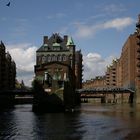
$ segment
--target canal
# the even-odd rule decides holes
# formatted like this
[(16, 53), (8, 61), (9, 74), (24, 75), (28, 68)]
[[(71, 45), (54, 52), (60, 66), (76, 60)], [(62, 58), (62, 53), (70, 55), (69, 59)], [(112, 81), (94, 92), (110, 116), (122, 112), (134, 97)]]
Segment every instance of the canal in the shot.
[(14, 108), (0, 111), (0, 139), (3, 140), (136, 140), (140, 139), (140, 106), (132, 106), (124, 104), (125, 105), (113, 105), (91, 104), (82, 104), (80, 108), (79, 108), (73, 113), (51, 113), (37, 114), (32, 111), (32, 104), (23, 104), (21, 105), (15, 105)]

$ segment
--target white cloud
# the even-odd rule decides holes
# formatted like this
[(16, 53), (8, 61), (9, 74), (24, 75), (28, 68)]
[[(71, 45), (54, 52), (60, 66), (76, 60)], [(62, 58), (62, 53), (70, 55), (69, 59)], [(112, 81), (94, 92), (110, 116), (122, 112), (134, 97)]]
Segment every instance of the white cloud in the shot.
[(103, 23), (93, 24), (90, 25), (86, 24), (81, 24), (79, 23), (75, 24), (75, 25), (77, 29), (75, 33), (75, 36), (78, 38), (87, 38), (91, 37), (97, 32), (101, 30), (109, 29), (112, 28), (117, 30), (121, 30), (132, 24), (135, 21), (131, 18), (129, 17), (125, 17), (123, 18), (117, 18), (107, 21)]
[(33, 79), (34, 72), (34, 68), (36, 56), (36, 53), (35, 53), (37, 49), (37, 47), (33, 46), (30, 44), (18, 44), (14, 45), (7, 45), (7, 51), (9, 51), (12, 57), (16, 64), (17, 70), (17, 79), (21, 80), (23, 79), (25, 83), (25, 84), (30, 86), (31, 82), (30, 84), (31, 79)]
[(116, 57), (112, 56), (108, 57), (105, 59), (102, 58), (100, 54), (96, 53), (90, 53), (85, 56), (83, 56), (83, 60), (84, 70), (83, 75), (84, 73), (84, 80), (89, 80), (87, 79), (95, 78), (97, 76), (101, 76), (105, 74), (106, 68), (110, 63), (111, 65), (112, 60)]
[(101, 28), (99, 25), (89, 25), (91, 26), (80, 24), (75, 25), (77, 26), (77, 29), (75, 35), (77, 38), (85, 38), (93, 36), (96, 32), (98, 30)]
[(117, 18), (113, 20), (111, 20), (103, 24), (104, 28), (106, 29), (110, 28), (114, 28), (118, 30), (120, 30), (132, 24), (134, 21), (132, 18), (128, 17), (124, 18)]
[[(14, 45), (6, 45), (7, 47), (7, 51), (9, 51), (13, 59), (16, 63), (17, 71), (17, 78), (19, 81), (24, 80), (24, 83), (29, 86), (31, 85), (31, 82), (34, 76), (34, 68), (36, 56), (36, 53), (37, 47), (33, 46), (30, 44), (18, 44)], [(111, 56), (105, 59), (102, 58), (100, 54), (96, 53), (88, 53), (87, 55), (83, 56), (84, 72), (83, 71), (84, 76), (84, 80), (94, 78), (95, 76), (102, 75), (105, 73), (106, 67), (107, 65), (111, 64), (112, 60), (115, 57)]]

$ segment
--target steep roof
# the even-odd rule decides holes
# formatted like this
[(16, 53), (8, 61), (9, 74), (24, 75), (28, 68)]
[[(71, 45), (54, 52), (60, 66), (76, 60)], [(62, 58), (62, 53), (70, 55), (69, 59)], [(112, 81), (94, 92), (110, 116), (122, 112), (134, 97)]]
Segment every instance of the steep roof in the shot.
[(61, 50), (68, 50), (67, 46), (69, 46), (74, 45), (74, 41), (73, 41), (72, 37), (68, 37), (67, 40), (65, 37), (63, 38), (57, 33), (53, 34), (52, 35), (48, 40), (46, 44), (46, 41), (45, 44), (42, 45), (37, 51), (38, 52), (53, 51), (54, 49), (52, 48), (57, 47), (61, 47)]
[(74, 45), (74, 41), (73, 41), (72, 37), (68, 37), (68, 40), (66, 45), (69, 46), (70, 45)]

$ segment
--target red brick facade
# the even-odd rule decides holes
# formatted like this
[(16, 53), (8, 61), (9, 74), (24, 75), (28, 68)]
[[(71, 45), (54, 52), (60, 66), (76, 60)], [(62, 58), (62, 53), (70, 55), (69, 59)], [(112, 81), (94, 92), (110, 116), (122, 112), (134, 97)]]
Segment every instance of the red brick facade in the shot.
[(7, 90), (14, 89), (15, 87), (16, 70), (16, 66), (14, 61), (12, 60), (11, 55), (7, 52), (6, 51), (5, 45), (4, 45), (2, 41), (1, 40), (0, 47), (0, 90)]
[[(55, 85), (61, 86), (56, 88), (61, 88), (62, 85), (63, 87), (63, 81), (66, 81), (71, 80), (72, 84), (73, 82), (76, 88), (81, 88), (82, 84), (82, 56), (81, 51), (75, 51), (76, 46), (71, 38), (65, 35), (63, 38), (58, 34), (54, 34), (49, 38), (46, 36), (44, 36), (44, 38), (43, 45), (37, 50), (36, 55), (36, 62), (35, 71), (36, 79), (42, 81), (43, 83), (46, 77), (45, 73), (50, 75), (50, 76), (53, 80), (59, 82), (56, 84)], [(44, 88), (46, 88), (45, 86), (44, 84)]]
[(98, 82), (97, 83), (98, 79), (89, 80), (85, 83), (83, 83), (84, 87), (86, 87), (88, 88), (90, 84), (91, 89), (93, 87), (101, 87), (105, 86), (110, 87), (121, 87), (130, 88), (134, 90), (138, 91), (136, 95), (138, 97), (140, 97), (140, 15), (136, 26), (137, 28), (137, 32), (134, 32), (136, 33), (130, 35), (124, 44), (124, 45), (122, 48), (122, 50), (121, 55), (119, 59), (113, 60), (111, 65), (107, 67), (107, 69), (105, 75), (105, 81), (103, 78), (102, 80), (106, 82)]

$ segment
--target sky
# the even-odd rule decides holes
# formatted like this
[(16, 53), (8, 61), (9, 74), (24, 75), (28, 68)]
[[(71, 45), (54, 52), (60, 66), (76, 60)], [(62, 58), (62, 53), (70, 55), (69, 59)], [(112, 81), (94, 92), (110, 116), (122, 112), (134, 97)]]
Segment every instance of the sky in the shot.
[[(50, 36), (54, 33), (58, 33), (62, 36), (67, 35), (72, 37), (76, 46), (77, 50), (81, 50), (83, 57), (83, 63), (84, 67), (83, 76), (84, 81), (95, 77), (100, 75), (104, 75), (106, 70), (106, 66), (110, 65), (113, 59), (120, 57), (121, 51), (123, 46), (129, 35), (134, 33), (136, 28), (135, 26), (138, 19), (138, 15), (140, 14), (140, 0), (59, 0), (0, 0), (0, 40), (2, 40), (6, 47), (6, 50), (9, 51), (13, 59), (16, 63), (17, 71), (17, 78), (19, 81), (24, 80), (25, 85), (30, 86), (34, 76), (34, 66), (36, 62), (36, 51), (43, 43), (43, 36)], [(10, 7), (5, 5), (10, 1)]]

